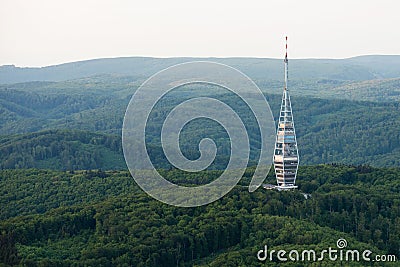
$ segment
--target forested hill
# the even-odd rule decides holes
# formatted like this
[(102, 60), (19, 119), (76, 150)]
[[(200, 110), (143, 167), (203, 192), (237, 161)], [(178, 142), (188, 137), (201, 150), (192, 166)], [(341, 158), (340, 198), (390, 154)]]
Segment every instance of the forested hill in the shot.
[[(0, 85), (0, 168), (47, 168), (63, 170), (90, 169), (125, 169), (121, 149), (101, 143), (92, 143), (92, 139), (113, 140), (114, 144), (120, 143), (122, 121), (129, 100), (145, 78), (166, 66), (194, 59), (186, 58), (157, 59), (153, 58), (118, 58), (77, 62), (42, 68), (30, 68), (0, 67), (0, 84), (4, 79), (37, 80), (47, 80)], [(305, 165), (325, 163), (367, 164), (375, 166), (400, 166), (400, 71), (399, 66), (400, 56), (367, 56), (340, 60), (319, 60), (315, 59), (290, 61), (290, 88), (301, 161)], [(252, 149), (251, 160), (256, 160), (260, 142), (254, 123), (234, 96), (210, 87), (182, 88), (162, 101), (148, 127), (149, 150), (160, 168), (170, 168), (163, 159), (158, 130), (165, 116), (176, 104), (190, 96), (204, 96), (215, 97), (230, 105), (237, 110), (248, 126)], [(252, 77), (265, 94), (275, 116), (279, 110), (282, 87), (282, 60), (275, 59), (225, 58), (216, 60), (234, 66)], [(221, 153), (213, 169), (222, 169), (229, 153), (225, 132), (214, 125), (195, 123), (183, 131), (182, 148), (194, 159), (198, 154), (198, 142), (205, 137), (215, 138)], [(53, 142), (46, 142), (47, 138)]]
[[(140, 190), (127, 171), (90, 171), (66, 172), (43, 170), (0, 170), (0, 220), (0, 264), (27, 266), (254, 266), (346, 266), (398, 266), (398, 262), (333, 262), (326, 259), (321, 262), (279, 262), (275, 259), (264, 263), (257, 260), (257, 252), (267, 244), (269, 249), (302, 250), (313, 249), (320, 252), (331, 247), (336, 250), (336, 241), (340, 238), (345, 238), (349, 244), (346, 249), (371, 250), (374, 255), (394, 255), (399, 261), (400, 237), (400, 169), (321, 165), (299, 168), (299, 190), (312, 194), (307, 200), (298, 190), (292, 192), (278, 192), (261, 188), (250, 194), (247, 188), (253, 169), (248, 170), (239, 185), (223, 198), (209, 205), (190, 209), (169, 206), (153, 199)], [(187, 184), (205, 184), (216, 178), (220, 172), (212, 171), (186, 175), (176, 169), (162, 173), (170, 181)], [(271, 171), (268, 181), (275, 180)]]
[[(3, 135), (0, 139), (0, 168), (47, 168), (63, 170), (92, 169), (126, 169), (122, 154), (120, 137), (123, 117), (128, 99), (124, 97), (120, 99), (108, 99), (101, 96), (57, 95), (53, 96), (40, 93), (33, 94), (24, 92), (16, 94), (10, 90), (7, 98), (0, 102), (2, 113), (0, 131)], [(398, 103), (382, 103), (362, 102), (299, 97), (292, 97), (301, 160), (301, 164), (305, 165), (325, 163), (366, 164), (377, 166), (400, 166), (400, 107)], [(226, 133), (215, 125), (204, 122), (196, 122), (182, 131), (182, 149), (195, 157), (198, 153), (198, 142), (206, 136), (218, 141), (220, 160), (214, 169), (223, 168), (223, 162), (230, 153)], [(184, 99), (184, 95), (172, 98), (166, 98), (152, 119), (148, 129), (149, 151), (160, 168), (169, 168), (162, 155), (159, 131), (166, 114), (180, 101)], [(248, 127), (252, 148), (251, 159), (256, 160), (260, 141), (255, 122), (241, 105), (235, 105)], [(279, 109), (280, 95), (266, 95), (275, 115)], [(215, 96), (229, 105), (237, 103), (232, 95), (222, 94)], [(15, 134), (21, 132), (26, 134)]]
[(121, 138), (117, 136), (73, 130), (48, 130), (40, 132), (20, 135), (0, 137), (0, 169), (15, 168), (48, 168), (62, 170), (93, 169), (125, 169), (126, 165), (123, 157), (122, 150)]
[[(127, 75), (137, 77), (147, 77), (169, 66), (183, 62), (203, 60), (208, 60), (223, 63), (239, 69), (253, 79), (277, 80), (277, 77), (282, 77), (282, 59), (252, 58), (160, 58), (138, 57), (127, 57), (125, 58), (112, 58), (88, 60), (38, 68), (22, 68), (11, 65), (0, 66), (0, 84), (6, 84), (33, 81), (61, 81), (105, 74)], [(359, 81), (380, 78), (391, 78), (400, 77), (400, 56), (375, 56), (363, 56), (345, 59), (290, 59), (291, 79), (298, 80), (323, 79), (344, 80)]]

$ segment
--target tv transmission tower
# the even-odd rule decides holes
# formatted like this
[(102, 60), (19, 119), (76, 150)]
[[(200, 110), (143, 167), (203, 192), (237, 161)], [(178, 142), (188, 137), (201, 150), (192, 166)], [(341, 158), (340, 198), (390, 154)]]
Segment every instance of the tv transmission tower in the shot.
[(287, 44), (287, 36), (286, 38), (286, 53), (284, 61), (284, 67), (285, 71), (284, 76), (285, 80), (283, 93), (276, 138), (275, 146), (274, 161), (275, 173), (279, 190), (287, 190), (297, 188), (295, 184), (299, 162), (299, 158), (294, 124), (291, 103), (288, 91), (288, 67)]

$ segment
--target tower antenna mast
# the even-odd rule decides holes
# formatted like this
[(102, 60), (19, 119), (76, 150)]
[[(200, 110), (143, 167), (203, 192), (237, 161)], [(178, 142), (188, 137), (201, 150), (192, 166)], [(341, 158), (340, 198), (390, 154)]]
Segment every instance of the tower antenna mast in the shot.
[(288, 84), (288, 45), (287, 40), (288, 42), (288, 38), (286, 35), (286, 52), (284, 61), (285, 65), (285, 80), (284, 78), (285, 82), (284, 89), (287, 90)]

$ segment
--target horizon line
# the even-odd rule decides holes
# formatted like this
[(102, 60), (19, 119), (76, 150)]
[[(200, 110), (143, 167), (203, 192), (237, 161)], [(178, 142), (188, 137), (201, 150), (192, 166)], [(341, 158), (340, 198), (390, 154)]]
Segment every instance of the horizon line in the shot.
[[(72, 61), (67, 61), (59, 63), (46, 65), (26, 65), (24, 66), (11, 63), (5, 64), (1, 64), (0, 67), (30, 68), (43, 68), (52, 67), (70, 64), (75, 63), (81, 63), (99, 60), (123, 59), (136, 58), (163, 59), (182, 59), (186, 58), (191, 59), (191, 58), (196, 59), (252, 59), (275, 60), (281, 60), (285, 57), (280, 58), (278, 57), (263, 57), (241, 56), (222, 57), (214, 56), (205, 57), (201, 56), (168, 56), (164, 57), (158, 56), (144, 56), (134, 55), (132, 56), (127, 56), (105, 57), (91, 58)], [(400, 54), (365, 54), (361, 55), (348, 57), (323, 57), (319, 58), (315, 57), (298, 57), (288, 58), (291, 60), (344, 60), (357, 58), (362, 57), (388, 57), (393, 56), (395, 57), (400, 56)]]

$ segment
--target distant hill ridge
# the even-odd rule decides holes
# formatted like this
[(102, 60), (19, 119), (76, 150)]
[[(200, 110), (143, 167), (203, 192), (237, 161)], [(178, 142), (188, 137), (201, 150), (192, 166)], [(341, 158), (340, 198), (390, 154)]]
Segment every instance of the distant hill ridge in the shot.
[[(256, 58), (196, 58), (190, 57), (168, 58), (134, 57), (121, 57), (119, 58), (109, 58), (97, 59), (74, 62), (51, 66), (34, 68), (23, 68), (12, 65), (8, 65), (0, 66), (0, 84), (7, 84), (32, 81), (62, 81), (105, 74), (130, 75), (128, 76), (146, 77), (169, 66), (180, 63), (199, 60), (208, 60), (223, 63), (239, 69), (253, 79), (262, 80), (277, 80), (281, 79), (282, 73), (282, 59)], [(383, 79), (400, 77), (400, 55), (373, 55), (369, 56), (362, 56), (345, 59), (291, 59), (290, 64), (291, 74), (290, 78), (295, 80), (322, 79), (347, 80), (354, 81), (369, 80), (378, 78)]]

